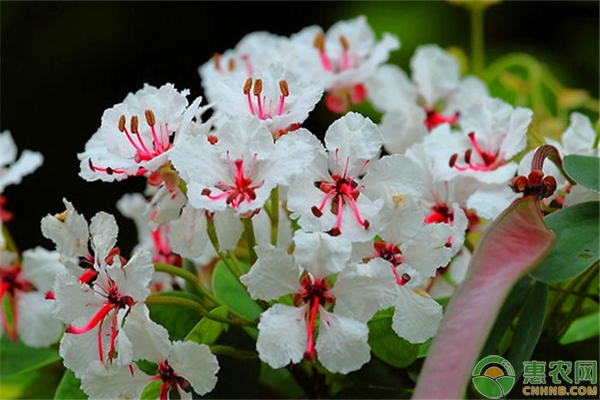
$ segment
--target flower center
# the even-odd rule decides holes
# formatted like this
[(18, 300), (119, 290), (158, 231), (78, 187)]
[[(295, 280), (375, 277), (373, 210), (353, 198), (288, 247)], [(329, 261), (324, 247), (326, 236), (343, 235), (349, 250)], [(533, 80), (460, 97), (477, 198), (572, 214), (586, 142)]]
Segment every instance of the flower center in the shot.
[(311, 361), (316, 361), (316, 356), (315, 343), (314, 338), (316, 317), (319, 311), (319, 306), (324, 307), (334, 303), (335, 297), (330, 293), (328, 284), (326, 279), (314, 279), (311, 275), (307, 273), (300, 279), (301, 288), (294, 297), (294, 305), (299, 306), (305, 304), (308, 312), (305, 314), (308, 340), (306, 349), (304, 355), (305, 358)]
[(425, 108), (426, 115), (425, 124), (428, 130), (430, 131), (439, 125), (443, 123), (447, 123), (452, 126), (456, 123), (459, 117), (459, 112), (457, 112), (452, 116), (445, 116), (438, 112), (434, 109), (429, 109)]
[[(467, 149), (464, 154), (464, 162), (468, 165), (464, 166), (456, 164), (458, 154), (456, 153), (452, 155), (449, 161), (449, 166), (460, 171), (472, 170), (475, 171), (490, 171), (495, 169), (504, 164), (503, 156), (500, 152), (501, 145), (506, 135), (502, 135), (497, 145), (495, 146), (488, 140), (485, 152), (480, 146), (475, 137), (475, 133), (471, 131), (468, 135), (472, 148)], [(472, 157), (474, 149), (480, 160), (473, 161)]]
[(167, 360), (158, 364), (158, 373), (157, 378), (162, 380), (163, 382), (160, 389), (160, 399), (164, 400), (168, 399), (168, 393), (171, 388), (175, 389), (180, 388), (186, 390), (190, 387), (190, 383), (185, 379), (177, 374), (169, 364)]
[(18, 292), (25, 292), (33, 290), (34, 288), (32, 284), (21, 278), (21, 265), (16, 265), (5, 268), (0, 268), (0, 304), (4, 304), (4, 296), (8, 294), (9, 298), (8, 301), (12, 317), (12, 321), (10, 321), (5, 314), (4, 309), (0, 311), (0, 315), (4, 329), (10, 339), (14, 342), (18, 341), (17, 331), (18, 311), (17, 304), (18, 298), (17, 296)]
[[(244, 84), (243, 91), (247, 98), (248, 107), (251, 115), (257, 116), (260, 120), (270, 119), (275, 116), (279, 116), (283, 114), (285, 106), (285, 100), (289, 95), (289, 88), (286, 80), (280, 80), (279, 83), (280, 94), (278, 100), (275, 100), (263, 94), (263, 81), (259, 78), (253, 80), (253, 78), (249, 77)], [(254, 85), (253, 90), (251, 90), (253, 85)]]
[(213, 195), (211, 190), (207, 188), (203, 189), (202, 194), (213, 200), (218, 200), (226, 197), (226, 203), (231, 207), (236, 208), (244, 201), (251, 203), (256, 197), (255, 190), (259, 188), (264, 184), (264, 180), (254, 183), (251, 177), (255, 166), (258, 155), (255, 153), (249, 165), (247, 175), (244, 170), (244, 162), (243, 158), (232, 161), (227, 150), (227, 157), (233, 178), (233, 182), (220, 181), (215, 185), (222, 192), (218, 194)]
[[(331, 175), (331, 181), (322, 181), (316, 182), (320, 190), (324, 192), (325, 194), (319, 206), (314, 206), (310, 209), (316, 217), (320, 218), (327, 203), (331, 198), (330, 207), (332, 213), (337, 216), (336, 225), (329, 233), (335, 236), (341, 234), (342, 220), (342, 207), (347, 206), (351, 207), (356, 220), (363, 228), (368, 229), (370, 225), (369, 221), (362, 218), (356, 200), (364, 187), (356, 182), (356, 177), (348, 177), (349, 159), (347, 157), (344, 169), (342, 173), (337, 172)], [(338, 157), (339, 149), (335, 149), (336, 170), (339, 170), (339, 162)], [(355, 175), (359, 176), (369, 162), (367, 159)]]

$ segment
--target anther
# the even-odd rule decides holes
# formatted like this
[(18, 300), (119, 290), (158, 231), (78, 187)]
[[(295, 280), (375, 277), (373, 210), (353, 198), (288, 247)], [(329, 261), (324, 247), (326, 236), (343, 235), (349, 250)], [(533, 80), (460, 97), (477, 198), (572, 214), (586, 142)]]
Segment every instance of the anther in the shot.
[(320, 52), (324, 51), (324, 34), (322, 33), (318, 33), (315, 38), (314, 43), (314, 47), (316, 47)]
[(252, 84), (252, 78), (247, 78), (247, 79), (244, 85), (243, 89), (243, 93), (247, 95), (250, 91)]
[(216, 70), (220, 70), (220, 54), (217, 52), (213, 54), (212, 59), (214, 63), (215, 68)]
[(138, 117), (134, 115), (134, 116), (131, 117), (130, 125), (132, 133), (137, 133), (138, 131)]
[(406, 283), (410, 281), (411, 280), (411, 276), (407, 273), (403, 273), (401, 276), (402, 279), (404, 283)]
[(311, 209), (312, 213), (318, 218), (320, 218), (322, 215), (322, 211), (316, 206), (312, 206)]
[(154, 113), (150, 110), (145, 110), (145, 117), (148, 125), (152, 127), (153, 126), (155, 125), (156, 121)]
[(457, 157), (458, 159), (458, 155), (459, 154), (455, 153), (450, 157), (449, 162), (449, 167), (452, 168), (453, 168), (456, 163)]
[(464, 158), (465, 163), (470, 164), (471, 157), (472, 153), (472, 149), (469, 149), (465, 151)]
[(254, 90), (253, 92), (255, 96), (259, 96), (261, 94), (262, 90), (262, 79), (259, 78), (258, 80), (257, 78), (254, 84)]
[(335, 227), (326, 232), (331, 236), (339, 236), (341, 233), (340, 229), (336, 227)]
[(205, 196), (209, 196), (211, 194), (211, 190), (207, 188), (204, 188), (201, 192), (201, 194)]
[(118, 128), (120, 132), (124, 132), (125, 131), (125, 127), (126, 121), (125, 115), (121, 115), (119, 119), (118, 126)]
[(280, 80), (279, 83), (279, 85), (282, 95), (285, 97), (289, 96), (289, 88), (286, 80)]
[(232, 57), (231, 59), (229, 59), (228, 63), (228, 67), (229, 71), (233, 71), (235, 68), (235, 61)]
[(339, 37), (339, 40), (344, 50), (347, 51), (349, 47), (349, 44), (346, 38), (343, 35)]

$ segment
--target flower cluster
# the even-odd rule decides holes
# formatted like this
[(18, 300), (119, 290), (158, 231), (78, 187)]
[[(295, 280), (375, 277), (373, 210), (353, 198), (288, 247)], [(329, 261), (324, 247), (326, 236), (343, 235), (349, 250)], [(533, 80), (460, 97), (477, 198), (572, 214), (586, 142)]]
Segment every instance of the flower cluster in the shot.
[[(25, 252), (22, 259), (0, 242), (1, 296), (11, 296), (12, 325), (3, 314), (5, 333), (32, 346), (48, 346), (60, 340), (59, 349), (64, 365), (81, 379), (81, 388), (92, 398), (138, 398), (154, 382), (161, 381), (156, 391), (162, 400), (175, 390), (182, 399), (210, 392), (216, 385), (219, 363), (206, 343), (170, 339), (167, 329), (150, 318), (149, 299), (160, 301), (160, 294), (184, 292), (189, 275), (198, 279), (196, 301), (207, 319), (214, 318), (210, 311), (227, 303), (212, 294), (209, 275), (217, 262), (224, 263), (262, 309), (257, 321), (244, 320), (256, 326), (256, 352), (261, 361), (276, 369), (305, 362), (317, 363), (329, 372), (346, 373), (358, 370), (371, 359), (368, 323), (378, 311), (391, 311), (391, 330), (409, 343), (423, 343), (436, 335), (443, 313), (439, 298), (449, 297), (466, 274), (471, 252), (466, 237), (496, 216), (526, 189), (515, 187), (514, 177), (529, 174), (533, 151), (522, 157), (534, 111), (491, 97), (484, 82), (474, 76), (460, 77), (458, 60), (435, 44), (418, 47), (412, 59), (410, 75), (388, 61), (390, 52), (400, 48), (399, 39), (387, 33), (379, 41), (363, 16), (334, 24), (328, 31), (312, 25), (286, 38), (259, 31), (245, 36), (234, 48), (216, 54), (198, 69), (205, 96), (188, 100), (189, 91), (168, 83), (158, 87), (148, 84), (103, 113), (100, 126), (79, 155), (81, 178), (88, 181), (147, 180), (146, 192), (125, 194), (117, 205), (120, 212), (136, 222), (140, 242), (128, 256), (117, 247), (118, 227), (114, 216), (100, 211), (88, 222), (66, 198), (64, 211), (41, 220), (42, 234), (56, 245), (53, 252), (39, 248)], [(587, 117), (574, 113), (560, 143), (550, 142), (563, 154), (590, 154), (595, 134)], [(547, 206), (565, 207), (599, 195), (571, 184), (547, 163), (543, 172), (556, 178), (554, 189), (543, 192)], [(0, 170), (0, 190), (39, 166), (40, 157), (27, 153), (10, 168)], [(323, 132), (312, 132), (302, 126), (320, 100), (338, 118)], [(368, 101), (383, 115), (379, 122), (352, 110), (353, 105)], [(14, 150), (1, 151), (0, 166), (15, 161)], [(233, 308), (221, 319), (233, 323), (243, 318)], [(0, 136), (0, 147), (12, 146), (8, 132)]]

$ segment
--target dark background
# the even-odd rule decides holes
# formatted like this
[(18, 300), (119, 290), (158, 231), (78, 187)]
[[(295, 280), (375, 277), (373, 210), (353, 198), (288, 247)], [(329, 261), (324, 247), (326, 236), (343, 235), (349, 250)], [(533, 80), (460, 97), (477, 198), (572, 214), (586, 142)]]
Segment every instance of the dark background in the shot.
[[(99, 210), (116, 214), (121, 230), (119, 242), (125, 251), (132, 247), (136, 239), (133, 223), (118, 214), (114, 204), (124, 193), (143, 190), (144, 182), (138, 178), (116, 183), (87, 182), (78, 177), (79, 167), (77, 155), (99, 126), (103, 111), (122, 101), (129, 92), (137, 91), (146, 83), (159, 86), (171, 81), (178, 89), (190, 88), (190, 101), (202, 94), (197, 68), (215, 53), (232, 48), (246, 34), (259, 29), (287, 36), (313, 23), (328, 29), (335, 21), (365, 14), (379, 37), (386, 31), (396, 34), (403, 45), (389, 60), (407, 70), (410, 58), (418, 45), (436, 43), (442, 47), (458, 46), (469, 52), (469, 18), (465, 10), (447, 2), (175, 2), (19, 2), (1, 1), (0, 130), (10, 130), (20, 150), (29, 149), (42, 152), (45, 158), (44, 165), (19, 185), (6, 187), (7, 209), (15, 214), (8, 227), (21, 251), (39, 245), (52, 248), (52, 244), (41, 235), (39, 224), (44, 215), (63, 211), (62, 197), (68, 198), (88, 220)], [(541, 2), (508, 1), (493, 6), (486, 12), (485, 27), (486, 62), (513, 51), (528, 52), (539, 58), (568, 86), (587, 89), (594, 97), (598, 97), (598, 67), (599, 3), (595, 1)], [(305, 125), (317, 134), (322, 134), (333, 117), (318, 110)]]

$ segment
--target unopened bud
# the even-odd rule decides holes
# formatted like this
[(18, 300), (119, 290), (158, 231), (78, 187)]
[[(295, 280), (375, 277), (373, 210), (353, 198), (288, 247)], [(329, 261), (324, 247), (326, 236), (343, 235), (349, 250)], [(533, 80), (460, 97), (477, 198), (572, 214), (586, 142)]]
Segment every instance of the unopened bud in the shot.
[(511, 186), (514, 192), (519, 193), (520, 193), (524, 192), (527, 188), (529, 183), (527, 177), (523, 176), (524, 175), (520, 175), (513, 178), (512, 178), (511, 182)]
[(557, 187), (557, 183), (556, 179), (552, 176), (550, 175), (546, 175), (542, 181), (543, 195), (544, 198), (549, 197), (553, 194)]
[(531, 171), (528, 176), (529, 184), (531, 188), (539, 187), (541, 186), (544, 175), (543, 171), (541, 170), (536, 169)]

